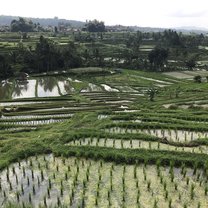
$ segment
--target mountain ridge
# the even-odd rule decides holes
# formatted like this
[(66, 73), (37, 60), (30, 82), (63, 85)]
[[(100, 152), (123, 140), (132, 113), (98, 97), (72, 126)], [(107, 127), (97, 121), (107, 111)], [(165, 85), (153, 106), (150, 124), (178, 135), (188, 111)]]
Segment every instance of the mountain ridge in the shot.
[[(139, 30), (143, 32), (161, 32), (165, 30), (170, 29), (175, 30), (179, 32), (188, 33), (192, 32), (195, 33), (208, 33), (208, 28), (199, 27), (191, 26), (176, 27), (172, 28), (173, 27), (167, 28), (154, 27), (146, 26), (148, 27), (132, 26), (125, 26), (118, 24), (120, 25), (107, 25), (108, 27), (112, 27), (119, 26), (129, 28), (133, 30), (133, 31), (137, 31)], [(29, 17), (22, 17), (28, 19), (37, 24), (38, 23), (40, 23), (41, 26), (58, 26), (58, 23), (62, 23), (71, 25), (71, 26), (76, 28), (80, 28), (84, 27), (85, 23), (85, 22), (77, 20), (60, 19), (57, 17), (51, 18), (47, 18)], [(10, 25), (11, 21), (15, 19), (17, 20), (20, 16), (4, 15), (0, 15), (0, 26), (6, 25)]]
[[(66, 24), (70, 24), (73, 27), (77, 27), (79, 28), (84, 26), (85, 22), (74, 20), (60, 19), (56, 17), (52, 18), (41, 18), (27, 17), (23, 17), (23, 18), (31, 20), (34, 23), (40, 23), (40, 25), (45, 26), (58, 26), (58, 23), (61, 22)], [(0, 15), (0, 26), (5, 25), (10, 25), (11, 21), (15, 19), (16, 20), (18, 20), (20, 16)]]

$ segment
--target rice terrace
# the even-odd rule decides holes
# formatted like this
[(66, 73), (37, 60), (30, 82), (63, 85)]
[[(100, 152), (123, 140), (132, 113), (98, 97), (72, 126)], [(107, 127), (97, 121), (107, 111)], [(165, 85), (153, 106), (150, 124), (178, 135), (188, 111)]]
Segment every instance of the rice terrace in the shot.
[[(208, 59), (208, 35), (192, 33), (185, 34), (170, 30), (159, 32), (131, 31), (115, 31), (111, 28), (104, 27), (104, 23), (96, 20), (85, 23), (84, 29), (64, 31), (59, 27), (52, 31), (45, 29), (22, 18), (13, 21), (10, 26), (14, 31), (5, 31), (0, 33), (0, 193), (0, 207), (6, 208), (11, 207), (37, 207), (108, 208), (208, 208)], [(14, 30), (22, 24), (32, 27), (29, 31)], [(91, 31), (92, 24), (99, 31)]]

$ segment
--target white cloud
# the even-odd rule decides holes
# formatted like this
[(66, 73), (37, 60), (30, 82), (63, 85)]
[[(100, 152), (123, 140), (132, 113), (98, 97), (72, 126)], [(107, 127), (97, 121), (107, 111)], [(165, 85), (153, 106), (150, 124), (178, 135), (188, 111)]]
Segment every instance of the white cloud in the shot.
[(97, 19), (105, 21), (108, 24), (116, 24), (133, 25), (146, 26), (163, 27), (188, 26), (192, 25), (195, 26), (203, 26), (208, 28), (208, 24), (207, 20), (208, 14), (207, 0), (198, 0), (196, 1), (184, 0), (115, 0), (46, 0), (5, 0), (1, 2), (0, 14), (33, 17), (52, 17), (57, 16), (60, 18), (72, 19), (85, 21), (87, 19)]

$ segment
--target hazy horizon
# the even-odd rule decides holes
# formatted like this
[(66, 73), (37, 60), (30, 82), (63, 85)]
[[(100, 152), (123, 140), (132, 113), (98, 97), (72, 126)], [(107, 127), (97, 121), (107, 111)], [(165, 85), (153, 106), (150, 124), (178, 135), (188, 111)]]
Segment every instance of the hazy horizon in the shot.
[(196, 2), (191, 2), (187, 0), (156, 0), (158, 1), (150, 0), (143, 1), (137, 0), (116, 0), (112, 1), (108, 0), (104, 1), (88, 0), (89, 1), (79, 0), (74, 1), (68, 0), (51, 1), (47, 0), (43, 1), (37, 0), (35, 2), (30, 0), (22, 0), (16, 1), (12, 0), (8, 0), (1, 3), (0, 14), (3, 15), (19, 16), (35, 18), (53, 18), (56, 16), (61, 19), (65, 19), (81, 21), (96, 19), (104, 21), (106, 25), (114, 25), (119, 24), (129, 26), (155, 27), (162, 28), (191, 27), (208, 28), (208, 7), (206, 8), (207, 4), (205, 0), (199, 0)]

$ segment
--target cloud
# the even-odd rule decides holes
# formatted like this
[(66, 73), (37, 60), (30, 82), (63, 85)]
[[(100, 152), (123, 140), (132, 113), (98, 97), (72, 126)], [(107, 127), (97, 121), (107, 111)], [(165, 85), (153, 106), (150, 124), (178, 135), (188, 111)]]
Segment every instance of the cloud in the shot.
[(170, 17), (185, 18), (197, 18), (206, 17), (208, 15), (208, 11), (207, 10), (195, 11), (180, 10), (176, 11), (167, 15)]
[(17, 0), (19, 1), (10, 0), (2, 1), (0, 9), (0, 14), (5, 14), (27, 17), (52, 17), (57, 16), (60, 18), (72, 19), (85, 21), (87, 19), (96, 19), (105, 21), (106, 24), (116, 24), (133, 25), (159, 27), (171, 27), (188, 25), (208, 27), (207, 18), (208, 20), (208, 15), (207, 0), (199, 0), (195, 1), (187, 0), (119, 0), (74, 0), (35, 0)]

